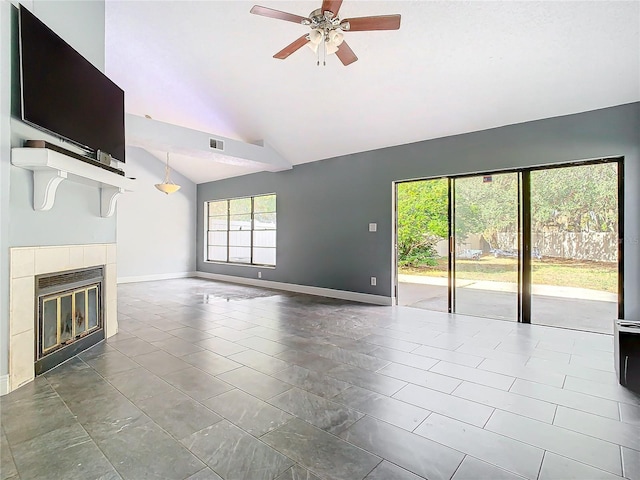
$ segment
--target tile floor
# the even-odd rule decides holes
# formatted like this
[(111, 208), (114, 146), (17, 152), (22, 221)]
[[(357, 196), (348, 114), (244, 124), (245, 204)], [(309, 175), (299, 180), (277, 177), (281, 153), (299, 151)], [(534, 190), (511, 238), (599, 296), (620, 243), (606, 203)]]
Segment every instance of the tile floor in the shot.
[(640, 398), (618, 386), (613, 373), (612, 336), (445, 314), (406, 307), (380, 307), (195, 279), (181, 279), (119, 286), (120, 333), (1, 399), (1, 480), (178, 479), (285, 479), (404, 480), (431, 479), (640, 479)]

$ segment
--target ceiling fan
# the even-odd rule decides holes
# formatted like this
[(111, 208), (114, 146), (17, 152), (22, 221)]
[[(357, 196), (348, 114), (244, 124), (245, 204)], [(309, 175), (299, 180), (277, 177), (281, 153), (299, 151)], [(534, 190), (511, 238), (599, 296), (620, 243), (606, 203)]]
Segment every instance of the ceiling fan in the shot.
[(344, 32), (355, 31), (396, 30), (400, 28), (400, 14), (377, 16), (359, 17), (341, 20), (337, 15), (343, 0), (323, 0), (321, 8), (315, 10), (305, 17), (256, 5), (251, 8), (250, 13), (300, 24), (311, 27), (311, 31), (303, 35), (273, 56), (278, 59), (284, 59), (302, 47), (308, 44), (318, 55), (318, 66), (320, 62), (319, 56), (320, 50), (326, 55), (335, 53), (345, 67), (359, 59), (344, 40)]

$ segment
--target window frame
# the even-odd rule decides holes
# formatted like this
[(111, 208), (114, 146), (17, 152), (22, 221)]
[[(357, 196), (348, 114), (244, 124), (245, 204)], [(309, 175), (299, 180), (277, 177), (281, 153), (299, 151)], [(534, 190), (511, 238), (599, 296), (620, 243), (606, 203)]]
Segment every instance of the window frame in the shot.
[[(204, 219), (205, 223), (204, 234), (204, 261), (207, 263), (268, 268), (275, 268), (277, 263), (277, 193), (269, 193), (239, 197), (216, 199), (208, 200), (204, 202)], [(237, 230), (231, 228), (232, 217), (240, 215), (250, 215), (250, 240), (248, 246), (242, 245), (231, 245), (231, 232), (244, 231), (241, 229)], [(256, 247), (254, 239), (256, 232), (266, 232), (275, 232), (275, 246), (271, 247)], [(269, 263), (259, 263), (254, 261), (256, 248), (265, 249), (273, 249), (276, 256), (273, 264)], [(255, 199), (263, 197), (268, 197), (273, 195), (275, 202), (273, 211), (259, 212), (255, 212)], [(275, 228), (262, 228), (256, 229), (256, 224), (255, 217), (260, 214), (273, 214), (275, 218)], [(231, 202), (235, 200), (243, 200), (250, 199), (250, 213), (231, 213)], [(237, 259), (230, 259), (230, 249), (234, 247), (241, 248), (249, 248), (249, 262), (240, 261)], [(209, 249), (212, 247), (221, 247), (226, 249), (226, 260), (210, 259)], [(225, 214), (209, 215), (209, 204), (226, 202)], [(218, 245), (210, 243), (210, 234), (214, 232), (226, 234), (226, 245)], [(226, 230), (215, 229), (211, 229), (210, 222), (212, 218), (226, 219)]]

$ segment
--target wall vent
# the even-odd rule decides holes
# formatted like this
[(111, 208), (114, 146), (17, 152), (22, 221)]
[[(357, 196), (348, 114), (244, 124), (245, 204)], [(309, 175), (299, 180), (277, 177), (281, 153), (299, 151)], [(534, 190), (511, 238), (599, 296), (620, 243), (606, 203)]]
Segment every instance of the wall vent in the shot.
[(210, 148), (218, 150), (224, 150), (224, 143), (222, 140), (218, 140), (213, 138), (210, 138)]

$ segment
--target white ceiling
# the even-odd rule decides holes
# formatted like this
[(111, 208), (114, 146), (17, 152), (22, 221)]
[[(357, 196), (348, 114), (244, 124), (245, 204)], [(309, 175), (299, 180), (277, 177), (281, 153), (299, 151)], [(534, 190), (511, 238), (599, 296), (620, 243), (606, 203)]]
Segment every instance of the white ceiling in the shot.
[[(282, 61), (271, 56), (309, 30), (302, 25), (249, 14), (253, 3), (305, 16), (321, 5), (321, 1), (156, 1), (106, 0), (106, 66), (107, 74), (126, 91), (126, 112), (247, 142), (264, 139), (293, 165), (346, 154), (622, 104), (640, 100), (640, 1), (489, 1), (485, 2), (437, 1), (379, 1), (345, 0), (340, 11), (340, 18), (400, 13), (403, 19), (399, 31), (347, 32), (345, 38), (360, 60), (345, 68), (334, 55), (327, 59), (327, 66), (316, 66), (315, 53), (305, 47)], [(183, 156), (172, 157), (171, 166), (197, 183), (255, 172), (255, 164), (245, 167)]]

